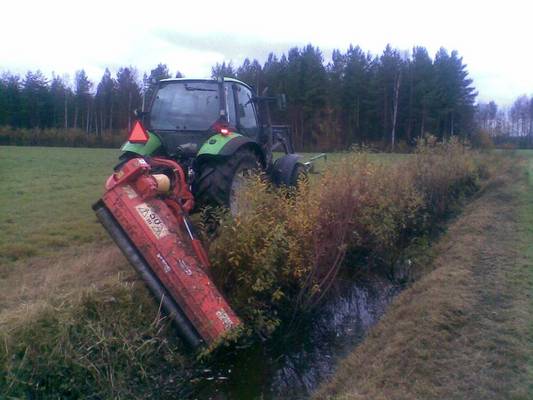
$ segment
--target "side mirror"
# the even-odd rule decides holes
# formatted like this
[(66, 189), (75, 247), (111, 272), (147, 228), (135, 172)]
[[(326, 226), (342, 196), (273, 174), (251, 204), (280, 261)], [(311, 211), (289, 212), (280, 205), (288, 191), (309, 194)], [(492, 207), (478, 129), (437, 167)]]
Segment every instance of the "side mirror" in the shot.
[(276, 97), (278, 108), (281, 111), (285, 111), (287, 108), (286, 94), (280, 94), (276, 96)]

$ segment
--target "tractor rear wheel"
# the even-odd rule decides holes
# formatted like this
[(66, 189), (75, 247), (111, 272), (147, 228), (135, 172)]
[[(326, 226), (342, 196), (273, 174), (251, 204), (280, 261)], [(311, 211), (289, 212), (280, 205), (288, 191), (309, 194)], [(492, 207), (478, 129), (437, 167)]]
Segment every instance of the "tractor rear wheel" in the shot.
[(261, 164), (257, 155), (253, 151), (246, 149), (241, 149), (228, 158), (210, 160), (203, 163), (200, 169), (200, 174), (196, 182), (194, 194), (199, 207), (209, 206), (221, 206), (229, 208), (232, 214), (236, 215), (238, 211), (237, 193), (242, 187), (246, 179), (261, 170)]
[(303, 164), (301, 163), (297, 163), (294, 168), (291, 178), (290, 187), (292, 187), (297, 189), (298, 188), (300, 183), (304, 183), (308, 182), (308, 175), (307, 170)]

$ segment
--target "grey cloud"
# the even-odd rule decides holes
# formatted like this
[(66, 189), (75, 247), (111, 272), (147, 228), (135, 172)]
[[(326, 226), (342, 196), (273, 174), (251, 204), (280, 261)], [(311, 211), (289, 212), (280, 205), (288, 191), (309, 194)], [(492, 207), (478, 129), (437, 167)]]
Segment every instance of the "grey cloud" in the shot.
[(153, 35), (175, 46), (200, 51), (208, 51), (222, 54), (225, 60), (234, 60), (238, 62), (247, 57), (251, 59), (256, 58), (260, 61), (264, 61), (271, 51), (280, 57), (282, 53), (286, 53), (290, 48), (296, 46), (302, 46), (306, 43), (301, 43), (273, 41), (268, 41), (258, 38), (253, 38), (244, 34), (239, 35), (224, 33), (211, 33), (208, 35), (192, 34), (174, 31), (165, 29), (156, 31)]

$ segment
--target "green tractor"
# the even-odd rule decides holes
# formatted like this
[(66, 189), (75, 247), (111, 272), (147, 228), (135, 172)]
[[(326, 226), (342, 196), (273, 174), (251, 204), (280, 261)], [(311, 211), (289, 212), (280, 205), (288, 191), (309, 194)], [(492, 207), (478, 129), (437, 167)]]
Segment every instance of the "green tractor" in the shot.
[[(186, 173), (186, 179), (195, 200), (197, 210), (205, 206), (219, 206), (228, 207), (234, 215), (239, 207), (235, 196), (246, 177), (257, 171), (265, 172), (274, 184), (294, 187), (302, 177), (306, 176), (309, 165), (299, 161), (299, 156), (294, 153), (288, 127), (272, 124), (269, 103), (277, 103), (282, 110), (286, 104), (284, 94), (275, 97), (254, 95), (252, 88), (244, 82), (232, 78), (210, 79), (180, 79), (161, 80), (146, 110), (136, 112), (140, 128), (131, 132), (128, 142), (123, 145), (121, 159), (125, 162), (133, 157), (164, 157), (177, 161)], [(274, 152), (286, 153), (275, 159)]]

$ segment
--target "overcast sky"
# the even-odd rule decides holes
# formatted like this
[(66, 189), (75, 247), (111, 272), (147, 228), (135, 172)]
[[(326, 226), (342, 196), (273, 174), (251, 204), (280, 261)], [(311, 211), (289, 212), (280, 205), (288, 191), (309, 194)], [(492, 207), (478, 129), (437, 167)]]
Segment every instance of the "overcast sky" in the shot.
[(480, 101), (495, 100), (502, 105), (522, 94), (533, 95), (533, 2), (510, 0), (504, 1), (432, 0), (384, 1), (380, 0), (344, 1), (297, 2), (293, 1), (207, 1), (195, 0), (179, 1), (90, 1), (43, 1), (3, 0), (0, 9), (0, 71), (10, 70), (17, 73), (38, 69), (49, 75), (53, 72), (72, 76), (76, 70), (84, 68), (93, 81), (98, 82), (107, 66), (114, 72), (120, 66), (134, 65), (141, 72), (148, 71), (160, 62), (167, 64), (173, 74), (178, 69), (187, 76), (209, 76), (211, 66), (218, 62), (232, 60), (237, 66), (245, 57), (258, 58), (262, 63), (270, 50), (280, 54), (292, 47), (311, 43), (321, 48), (327, 61), (333, 48), (346, 49), (351, 43), (375, 54), (381, 53), (387, 43), (401, 50), (410, 49), (415, 45), (425, 46), (432, 56), (442, 46), (449, 50), (456, 49), (463, 57), (478, 90)]

